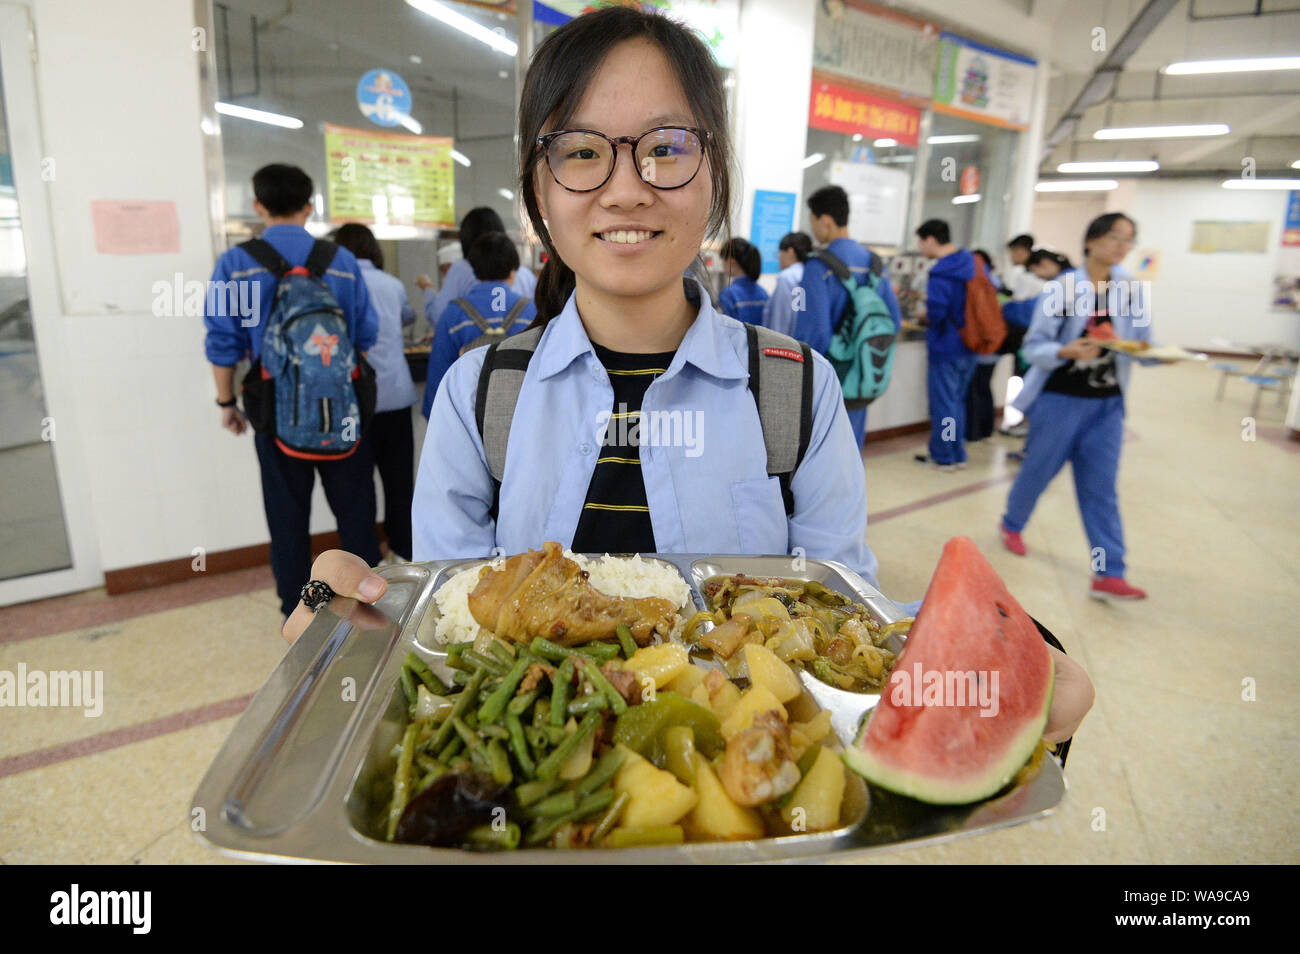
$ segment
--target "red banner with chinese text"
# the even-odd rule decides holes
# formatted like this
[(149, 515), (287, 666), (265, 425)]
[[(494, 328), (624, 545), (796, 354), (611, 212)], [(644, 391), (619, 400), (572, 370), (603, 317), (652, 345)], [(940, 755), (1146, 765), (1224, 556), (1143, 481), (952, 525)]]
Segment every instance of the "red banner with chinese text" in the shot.
[(809, 114), (809, 125), (818, 129), (849, 134), (861, 133), (867, 139), (892, 138), (902, 146), (917, 147), (921, 110), (903, 103), (872, 95), (844, 85), (814, 80), (812, 84)]

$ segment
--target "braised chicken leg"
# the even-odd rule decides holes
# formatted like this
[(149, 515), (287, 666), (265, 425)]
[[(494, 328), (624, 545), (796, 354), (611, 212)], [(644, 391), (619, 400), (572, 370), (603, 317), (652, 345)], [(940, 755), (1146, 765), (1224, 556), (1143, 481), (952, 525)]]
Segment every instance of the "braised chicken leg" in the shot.
[(614, 636), (617, 625), (627, 625), (639, 646), (648, 643), (653, 633), (669, 634), (673, 628), (676, 609), (670, 601), (660, 598), (624, 598), (605, 595), (587, 582), (588, 574), (564, 556), (561, 544), (548, 540), (541, 551), (533, 550), (507, 558), (500, 570), (484, 566), (477, 585), (467, 599), (473, 619), (499, 637), (517, 642), (527, 642), (538, 635), (567, 647)]

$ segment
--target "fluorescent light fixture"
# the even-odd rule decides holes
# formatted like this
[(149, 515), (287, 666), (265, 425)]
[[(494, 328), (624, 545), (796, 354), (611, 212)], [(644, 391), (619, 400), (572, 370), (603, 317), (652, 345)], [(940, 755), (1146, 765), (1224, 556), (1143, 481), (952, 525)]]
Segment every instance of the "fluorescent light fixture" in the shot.
[(941, 135), (931, 136), (927, 138), (927, 143), (932, 144), (944, 144), (967, 143), (979, 141), (981, 137), (977, 134), (960, 134), (958, 135)]
[(1275, 57), (1241, 58), (1235, 59), (1186, 61), (1173, 63), (1163, 69), (1166, 74), (1175, 75), (1186, 75), (1300, 69), (1300, 56), (1279, 56)]
[(965, 204), (974, 203), (980, 201), (982, 197), (978, 192), (974, 194), (960, 195), (952, 197), (952, 204)]
[(1055, 180), (1039, 181), (1035, 186), (1035, 192), (1101, 191), (1108, 191), (1118, 188), (1119, 182), (1113, 179), (1098, 179), (1094, 180)]
[(1126, 161), (1081, 161), (1060, 163), (1057, 168), (1058, 172), (1071, 174), (1104, 173), (1146, 172), (1154, 171), (1159, 168), (1159, 162), (1152, 160)]
[(826, 158), (824, 153), (818, 152), (805, 158), (802, 164), (802, 168), (808, 168), (822, 161)]
[(1180, 125), (1102, 128), (1094, 133), (1094, 138), (1100, 140), (1173, 138), (1186, 138), (1225, 135), (1231, 131), (1227, 124), (1190, 124)]
[(1296, 169), (1300, 169), (1300, 159), (1297, 160), (1290, 163), (1290, 167)]
[(405, 0), (410, 6), (452, 27), (506, 55), (513, 57), (517, 54), (517, 44), (501, 34), (487, 28), (436, 0)]
[(405, 115), (400, 119), (399, 124), (406, 129), (416, 135), (420, 135), (423, 130), (422, 125), (410, 115)]
[(470, 159), (458, 150), (452, 149), (450, 152), (451, 158), (458, 163), (466, 167), (470, 167), (472, 164)]
[(1234, 178), (1225, 180), (1221, 184), (1223, 188), (1235, 190), (1293, 190), (1300, 189), (1300, 178), (1282, 179), (1252, 179)]
[(915, 162), (915, 155), (895, 155), (880, 158), (878, 162), (882, 164), (897, 163), (911, 163)]
[(852, 141), (856, 142), (860, 142), (864, 138), (862, 133), (855, 133), (852, 137)]
[(890, 148), (899, 146), (897, 140), (890, 138), (883, 138), (874, 140), (873, 145), (874, 147), (883, 148)]
[(504, 188), (497, 189), (497, 193), (510, 202), (514, 200), (514, 194), (511, 190)]
[(220, 114), (290, 129), (298, 129), (303, 127), (303, 121), (295, 117), (247, 107), (221, 102), (216, 102), (215, 107), (216, 111)]

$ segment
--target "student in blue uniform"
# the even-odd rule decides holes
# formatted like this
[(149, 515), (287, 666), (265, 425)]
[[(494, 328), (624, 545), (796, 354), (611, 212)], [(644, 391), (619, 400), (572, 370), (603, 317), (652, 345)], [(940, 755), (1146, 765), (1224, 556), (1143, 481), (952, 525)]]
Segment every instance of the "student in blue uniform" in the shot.
[(1084, 236), (1084, 266), (1054, 278), (1036, 300), (1034, 318), (1021, 349), (1030, 366), (1023, 388), (1014, 403), (1030, 423), (1025, 459), (1009, 494), (1000, 529), (1005, 547), (1019, 556), (1028, 552), (1021, 536), (1039, 497), (1067, 461), (1071, 465), (1079, 507), (1092, 554), (1093, 579), (1090, 593), (1097, 598), (1145, 599), (1146, 592), (1125, 582), (1125, 546), (1116, 485), (1123, 435), (1124, 401), (1134, 357), (1100, 347), (1098, 341), (1116, 339), (1149, 342), (1152, 334), (1149, 304), (1134, 276), (1120, 266), (1135, 242), (1136, 226), (1130, 217), (1115, 211), (1092, 220)]
[(726, 275), (733, 280), (722, 290), (719, 299), (719, 308), (725, 314), (733, 318), (753, 324), (762, 324), (763, 314), (769, 299), (768, 292), (757, 282), (762, 270), (761, 253), (754, 245), (742, 238), (733, 238), (723, 246), (721, 253)]
[(974, 277), (977, 263), (972, 253), (952, 243), (948, 224), (944, 220), (930, 219), (917, 228), (920, 250), (925, 257), (936, 261), (928, 272), (925, 311), (927, 348), (927, 387), (931, 428), (928, 455), (917, 455), (916, 459), (947, 472), (966, 467), (967, 457), (965, 448), (967, 393), (976, 365), (975, 356), (963, 343), (959, 332), (965, 323), (966, 283)]
[(778, 247), (778, 261), (781, 269), (777, 277), (777, 285), (764, 310), (763, 325), (782, 334), (793, 335), (796, 315), (796, 303), (802, 308), (803, 291), (795, 292), (800, 288), (805, 264), (812, 249), (812, 238), (803, 232), (791, 232), (782, 237)]
[[(838, 560), (873, 580), (877, 562), (865, 540), (867, 512), (864, 474), (834, 371), (819, 354), (770, 357), (812, 370), (812, 419), (806, 455), (791, 479), (794, 512), (787, 515), (778, 478), (768, 474), (764, 435), (749, 379), (748, 327), (715, 311), (701, 283), (682, 276), (708, 236), (726, 227), (732, 185), (731, 148), (722, 75), (697, 34), (666, 17), (615, 5), (576, 17), (543, 39), (532, 59), (520, 99), (520, 196), (549, 256), (538, 285), (538, 343), (527, 365), (513, 414), (503, 479), (497, 495), (476, 418), (476, 395), (487, 349), (474, 349), (455, 363), (438, 389), (421, 460), (414, 511), (417, 560), (514, 554), (552, 539), (579, 551), (602, 547), (608, 532), (592, 513), (624, 514), (617, 548), (626, 551), (788, 553)], [(1091, 685), (1078, 665), (1053, 650), (1059, 670), (1047, 737), (1066, 738), (1091, 704)], [(642, 420), (654, 413), (697, 417), (699, 440), (631, 442), (604, 425), (621, 412)], [(352, 555), (334, 551), (317, 561), (317, 577), (338, 592), (373, 602), (386, 586)], [(606, 472), (598, 459), (614, 453), (602, 440), (637, 453), (636, 463)], [(305, 604), (283, 630), (294, 640), (312, 615)], [(639, 411), (619, 412), (618, 405), (638, 397)]]
[[(265, 511), (271, 539), (271, 564), (283, 613), (288, 616), (299, 602), (299, 589), (307, 582), (311, 561), (309, 521), (314, 480), (319, 474), (344, 547), (373, 565), (381, 559), (376, 537), (372, 466), (365, 443), (346, 459), (324, 462), (293, 458), (278, 447), (271, 435), (258, 433), (254, 439), (260, 467)], [(211, 289), (232, 288), (240, 281), (256, 285), (253, 296), (237, 295), (239, 303), (250, 302), (257, 310), (247, 315), (232, 307), (228, 296), (210, 295), (205, 314), (205, 354), (213, 369), (223, 426), (238, 436), (247, 429), (247, 421), (235, 402), (234, 369), (241, 360), (260, 358), (266, 319), (271, 315), (277, 279), (245, 250), (236, 247), (224, 252), (214, 267)], [(292, 267), (304, 265), (316, 239), (303, 227), (312, 214), (313, 181), (299, 167), (272, 163), (253, 175), (254, 209), (266, 225), (261, 237)], [(323, 277), (343, 312), (354, 349), (365, 353), (376, 343), (378, 319), (359, 265), (352, 253), (340, 247)]]
[[(836, 184), (817, 189), (807, 200), (810, 213), (810, 227), (815, 241), (846, 265), (859, 282), (873, 269), (882, 272), (877, 290), (893, 317), (896, 332), (902, 323), (896, 295), (890, 282), (870, 251), (848, 235), (849, 199), (844, 189)], [(849, 293), (823, 262), (812, 256), (806, 261), (801, 283), (805, 296), (805, 310), (796, 315), (794, 337), (809, 344), (813, 349), (825, 355), (849, 303)], [(865, 442), (867, 411), (865, 407), (847, 413), (859, 449)]]
[[(423, 290), (425, 314), (431, 334), (435, 332), (439, 320), (449, 303), (456, 298), (463, 296), (478, 282), (468, 258), (468, 250), (481, 236), (494, 232), (505, 233), (505, 226), (499, 214), (490, 207), (477, 207), (469, 211), (460, 223), (459, 235), (462, 257), (449, 266), (439, 289), (435, 293), (435, 283), (426, 275), (420, 275), (415, 282)], [(526, 266), (519, 266), (511, 283), (513, 292), (523, 297), (532, 297), (537, 279)]]
[(375, 371), (377, 394), (375, 416), (364, 437), (383, 486), (386, 545), (385, 562), (408, 562), (412, 551), (410, 514), (414, 483), (414, 443), (410, 409), (418, 397), (404, 352), (403, 327), (413, 323), (416, 317), (400, 278), (383, 271), (384, 257), (374, 233), (364, 224), (347, 223), (331, 234), (332, 239), (355, 255), (379, 319), (378, 338), (366, 357)]
[[(512, 288), (519, 262), (517, 250), (504, 232), (489, 232), (480, 237), (468, 250), (468, 259), (477, 280), (462, 297), (491, 328), (498, 329), (509, 319), (509, 327), (504, 327), (504, 337), (526, 329), (536, 316), (536, 306), (515, 293)], [(442, 378), (468, 345), (484, 337), (485, 329), (453, 299), (440, 316), (429, 360), (422, 409), (427, 418)], [(522, 307), (515, 309), (522, 300)]]

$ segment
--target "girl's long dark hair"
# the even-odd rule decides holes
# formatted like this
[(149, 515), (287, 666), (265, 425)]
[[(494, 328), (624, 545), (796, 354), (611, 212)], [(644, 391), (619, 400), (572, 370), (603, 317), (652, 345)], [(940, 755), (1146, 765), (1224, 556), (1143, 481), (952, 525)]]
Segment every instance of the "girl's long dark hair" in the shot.
[[(549, 119), (556, 130), (567, 125), (607, 53), (616, 45), (626, 40), (647, 39), (660, 47), (678, 79), (698, 125), (713, 133), (704, 148), (712, 179), (711, 209), (705, 238), (730, 228), (732, 148), (722, 74), (707, 46), (693, 30), (665, 16), (631, 7), (615, 6), (580, 15), (553, 31), (537, 48), (526, 75), (519, 108), (519, 190), (533, 228), (546, 250), (547, 260), (539, 276), (534, 298), (538, 316), (533, 326), (543, 325), (561, 311), (577, 285), (574, 273), (561, 259), (544, 224), (534, 189), (534, 167), (543, 158), (535, 143)], [(704, 282), (704, 265), (698, 258), (692, 270)]]

